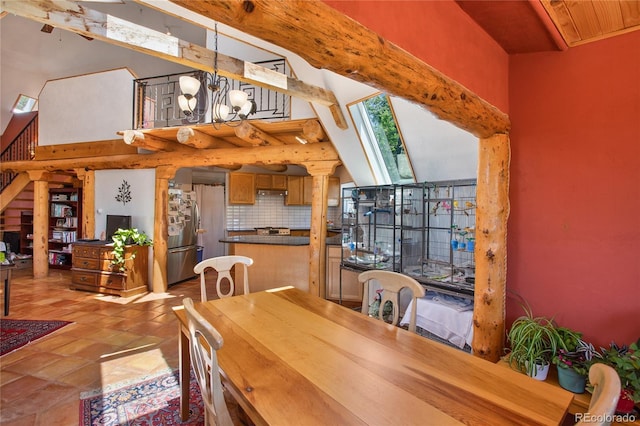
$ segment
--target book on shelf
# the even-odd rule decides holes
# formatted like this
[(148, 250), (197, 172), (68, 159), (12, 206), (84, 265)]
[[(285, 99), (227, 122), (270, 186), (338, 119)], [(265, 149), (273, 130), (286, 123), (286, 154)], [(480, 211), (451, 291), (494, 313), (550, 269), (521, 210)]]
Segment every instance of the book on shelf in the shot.
[(61, 217), (59, 218), (68, 217), (72, 217), (73, 215), (73, 207), (68, 205), (55, 203), (51, 203), (51, 216), (54, 217)]

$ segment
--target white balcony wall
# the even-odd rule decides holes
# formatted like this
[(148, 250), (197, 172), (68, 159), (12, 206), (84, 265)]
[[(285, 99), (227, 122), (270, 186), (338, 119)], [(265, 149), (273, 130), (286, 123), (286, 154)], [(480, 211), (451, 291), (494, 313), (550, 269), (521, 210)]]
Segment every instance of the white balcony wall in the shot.
[(123, 68), (113, 70), (48, 81), (39, 96), (39, 146), (106, 140), (119, 138), (116, 132), (131, 128), (132, 124), (133, 98), (133, 81), (135, 77), (129, 69)]

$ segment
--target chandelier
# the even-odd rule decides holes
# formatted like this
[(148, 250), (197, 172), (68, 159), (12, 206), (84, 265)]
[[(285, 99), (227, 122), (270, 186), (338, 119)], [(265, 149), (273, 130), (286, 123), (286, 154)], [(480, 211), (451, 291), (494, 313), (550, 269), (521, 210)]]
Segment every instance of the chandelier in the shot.
[[(202, 72), (201, 80), (190, 76), (181, 76), (178, 81), (182, 94), (178, 98), (178, 105), (189, 122), (198, 122), (206, 112), (201, 112), (196, 109), (198, 101), (198, 94), (202, 83), (205, 83), (208, 90), (211, 94), (211, 122), (217, 129), (223, 124), (233, 127), (237, 126), (250, 115), (256, 113), (256, 104), (254, 100), (248, 98), (248, 94), (241, 90), (232, 90), (228, 79), (218, 75), (218, 32), (216, 23), (214, 29), (215, 33), (214, 44), (214, 74)], [(227, 103), (227, 97), (230, 103), (230, 108)], [(205, 97), (207, 92), (205, 88)]]

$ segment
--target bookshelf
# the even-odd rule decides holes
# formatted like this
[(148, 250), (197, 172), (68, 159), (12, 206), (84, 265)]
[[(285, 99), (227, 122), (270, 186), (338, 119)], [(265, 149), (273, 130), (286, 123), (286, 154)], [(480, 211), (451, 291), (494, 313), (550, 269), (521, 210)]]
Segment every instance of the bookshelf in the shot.
[(32, 211), (21, 211), (20, 234), (20, 247), (19, 252), (22, 254), (33, 255), (33, 215)]
[(49, 215), (48, 258), (50, 268), (70, 269), (72, 265), (72, 260), (73, 244), (77, 239), (81, 238), (81, 189), (77, 188), (51, 188), (49, 191), (49, 202), (50, 206)]

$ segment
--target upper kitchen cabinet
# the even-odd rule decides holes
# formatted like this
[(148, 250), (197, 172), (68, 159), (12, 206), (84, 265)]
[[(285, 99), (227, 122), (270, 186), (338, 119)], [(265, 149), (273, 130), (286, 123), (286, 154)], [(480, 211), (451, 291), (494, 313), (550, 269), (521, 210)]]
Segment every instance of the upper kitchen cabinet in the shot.
[(287, 176), (287, 195), (285, 198), (285, 205), (303, 205), (303, 192), (304, 187), (303, 182), (303, 176)]
[(256, 188), (256, 175), (251, 173), (229, 173), (229, 204), (255, 204)]
[(256, 189), (261, 190), (287, 190), (287, 175), (265, 174), (256, 174)]
[[(313, 176), (288, 176), (287, 189), (288, 190), (286, 205), (311, 205), (313, 196)], [(329, 177), (328, 200), (328, 206), (338, 206), (340, 197), (340, 181), (338, 177)]]

